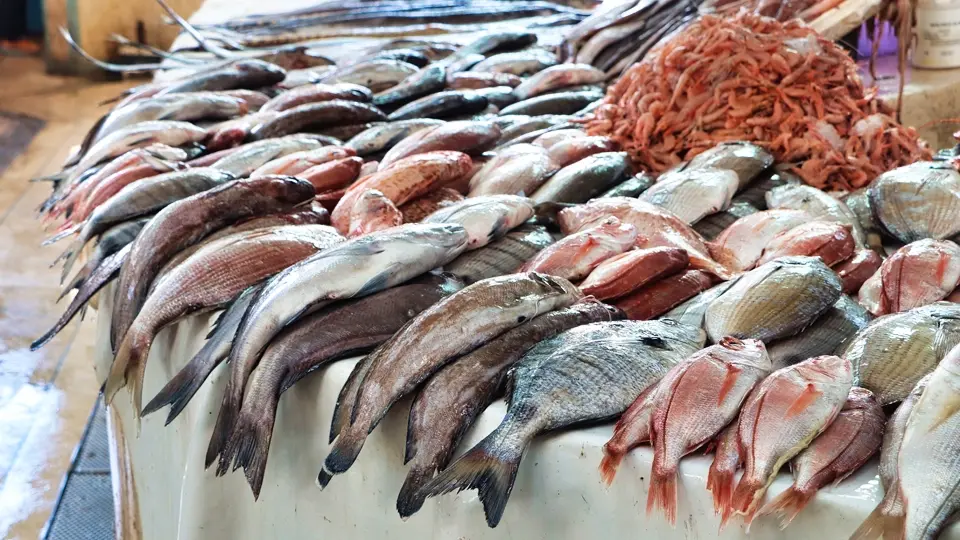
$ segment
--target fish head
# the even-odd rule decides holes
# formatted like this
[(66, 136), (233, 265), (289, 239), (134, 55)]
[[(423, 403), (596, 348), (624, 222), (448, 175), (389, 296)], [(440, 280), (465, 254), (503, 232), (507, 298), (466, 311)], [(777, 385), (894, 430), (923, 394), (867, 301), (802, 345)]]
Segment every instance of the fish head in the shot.
[(879, 410), (880, 406), (874, 393), (867, 389), (859, 387), (852, 387), (842, 410)]
[(583, 295), (579, 288), (568, 280), (560, 277), (537, 272), (530, 272), (526, 275), (546, 291), (558, 296), (568, 296), (574, 299), (582, 299)]
[(773, 366), (765, 345), (761, 340), (755, 339), (741, 339), (731, 336), (725, 336), (717, 344), (725, 350), (728, 360), (733, 363), (752, 366), (763, 370), (769, 373), (773, 370)]
[(791, 367), (795, 369), (797, 375), (806, 382), (820, 386), (828, 386), (841, 385), (849, 387), (853, 380), (851, 363), (848, 359), (830, 355), (825, 355), (812, 358), (799, 363)]
[(459, 250), (466, 247), (468, 240), (468, 234), (466, 228), (459, 224), (447, 223), (434, 223), (426, 224), (422, 223), (420, 224), (409, 224), (396, 228), (395, 230), (402, 233), (409, 231), (415, 233), (419, 240), (441, 249), (450, 250)]
[(245, 181), (251, 185), (256, 184), (263, 188), (263, 194), (268, 197), (273, 198), (281, 202), (291, 204), (298, 204), (309, 200), (313, 198), (315, 194), (315, 190), (312, 184), (306, 180), (292, 176), (287, 176), (271, 175)]

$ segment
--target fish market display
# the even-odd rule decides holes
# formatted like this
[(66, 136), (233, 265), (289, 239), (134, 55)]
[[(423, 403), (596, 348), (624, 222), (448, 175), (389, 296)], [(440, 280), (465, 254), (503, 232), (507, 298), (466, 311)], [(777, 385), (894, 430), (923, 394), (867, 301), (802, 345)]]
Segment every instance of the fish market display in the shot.
[(554, 243), (554, 239), (545, 228), (535, 225), (523, 225), (481, 248), (464, 253), (443, 269), (458, 276), (468, 283), (473, 283), (480, 280), (516, 272), (526, 262), (530, 260), (542, 250)]
[(738, 176), (731, 170), (707, 168), (692, 168), (688, 170), (661, 175), (655, 184), (640, 195), (639, 199), (654, 204), (672, 212), (691, 226), (708, 215), (727, 210), (739, 185)]
[(751, 270), (759, 261), (769, 243), (779, 235), (810, 221), (813, 217), (804, 211), (796, 210), (766, 210), (739, 219), (729, 226), (715, 239), (707, 244), (713, 259), (735, 271)]
[(636, 228), (631, 225), (621, 223), (617, 218), (609, 218), (596, 226), (570, 235), (539, 252), (522, 267), (520, 271), (533, 271), (542, 272), (575, 281), (581, 280), (602, 262), (629, 249), (637, 240)]
[(534, 209), (530, 199), (515, 195), (492, 195), (488, 196), (472, 197), (440, 209), (423, 219), (422, 223), (440, 223), (459, 224), (466, 228), (468, 235), (468, 250), (480, 248), (501, 237), (533, 216)]
[(689, 258), (684, 250), (673, 248), (653, 248), (632, 250), (604, 261), (594, 269), (580, 285), (581, 290), (586, 294), (604, 300), (626, 295), (650, 282), (670, 275), (686, 268), (689, 263)]
[(757, 263), (761, 265), (769, 261), (786, 256), (811, 256), (818, 257), (828, 266), (833, 266), (851, 257), (856, 249), (849, 226), (837, 223), (815, 221), (800, 225), (771, 239)]
[(896, 313), (931, 304), (947, 297), (960, 285), (960, 246), (950, 240), (939, 240), (925, 239), (907, 245), (898, 250), (884, 261), (876, 272), (864, 282), (860, 290), (860, 302), (874, 315)]
[(847, 295), (841, 295), (837, 302), (796, 335), (773, 341), (767, 350), (775, 369), (785, 367), (815, 356), (832, 355), (842, 355), (856, 335), (872, 321), (873, 317), (860, 305)]

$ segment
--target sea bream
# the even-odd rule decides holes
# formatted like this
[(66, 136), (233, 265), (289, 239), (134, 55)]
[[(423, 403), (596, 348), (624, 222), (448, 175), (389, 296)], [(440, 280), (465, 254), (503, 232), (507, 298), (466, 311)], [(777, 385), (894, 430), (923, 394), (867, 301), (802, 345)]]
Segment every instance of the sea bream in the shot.
[(738, 177), (733, 171), (721, 169), (704, 168), (687, 170), (661, 175), (655, 184), (641, 194), (639, 199), (661, 207), (669, 211), (692, 226), (708, 215), (723, 211), (730, 207), (734, 195), (738, 187)]
[(649, 283), (678, 272), (686, 268), (690, 262), (686, 252), (679, 248), (658, 248), (631, 250), (606, 260), (596, 267), (580, 285), (581, 290), (587, 295), (603, 300), (619, 297), (630, 293)]
[(767, 348), (775, 370), (816, 356), (827, 355), (842, 355), (853, 338), (872, 321), (873, 317), (861, 306), (847, 295), (841, 295), (838, 301), (798, 334), (774, 341)]
[(426, 152), (447, 150), (463, 152), (469, 154), (478, 154), (492, 148), (501, 135), (501, 129), (492, 121), (450, 121), (432, 128), (424, 129), (412, 134), (400, 141), (388, 151), (380, 161), (380, 167), (384, 168), (403, 158)]
[(922, 239), (900, 248), (881, 264), (879, 270), (864, 282), (859, 294), (861, 303), (875, 315), (903, 312), (942, 300), (952, 293), (960, 283), (960, 246), (949, 240)]
[(866, 235), (855, 214), (847, 205), (823, 191), (808, 185), (800, 184), (788, 184), (774, 188), (766, 194), (766, 201), (769, 208), (774, 209), (790, 209), (804, 211), (818, 219), (836, 221), (850, 226), (853, 237), (857, 247), (861, 248), (865, 247)]
[(786, 256), (812, 256), (819, 257), (826, 265), (831, 267), (853, 256), (855, 250), (855, 246), (849, 226), (838, 222), (812, 221), (798, 226), (777, 235), (767, 244), (757, 264), (761, 265), (769, 261)]

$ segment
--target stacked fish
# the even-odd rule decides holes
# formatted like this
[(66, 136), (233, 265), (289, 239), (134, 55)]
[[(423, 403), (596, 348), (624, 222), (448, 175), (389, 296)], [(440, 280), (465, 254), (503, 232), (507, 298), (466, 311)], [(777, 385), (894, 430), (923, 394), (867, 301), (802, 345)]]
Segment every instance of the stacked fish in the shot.
[[(393, 42), (351, 64), (297, 72), (260, 59), (229, 61), (170, 82), (146, 85), (125, 96), (92, 130), (80, 150), (53, 179), (57, 188), (44, 206), (47, 218), (64, 220), (53, 239), (75, 238), (63, 256), (65, 292), (78, 291), (61, 319), (35, 346), (50, 340), (100, 291), (111, 293), (110, 341), (116, 355), (104, 388), (107, 401), (129, 386), (137, 416), (170, 406), (167, 423), (177, 418), (212, 372), (226, 360), (227, 382), (205, 461), (221, 475), (241, 467), (256, 497), (262, 486), (280, 396), (305, 376), (338, 359), (365, 354), (340, 392), (319, 480), (324, 487), (354, 464), (367, 437), (400, 399), (412, 395), (405, 460), (411, 467), (396, 504), (401, 517), (415, 513), (429, 496), (476, 488), (492, 527), (502, 516), (525, 450), (539, 433), (622, 415), (601, 469), (608, 480), (629, 449), (650, 440), (656, 455), (648, 505), (676, 518), (677, 464), (683, 455), (715, 441), (717, 454), (710, 482), (722, 520), (781, 512), (790, 520), (821, 487), (858, 469), (880, 446), (884, 406), (907, 400), (921, 379), (934, 371), (939, 391), (893, 418), (907, 430), (900, 440), (883, 443), (885, 457), (904, 449), (920, 460), (933, 437), (923, 422), (956, 423), (942, 390), (960, 353), (947, 353), (960, 342), (960, 305), (951, 302), (960, 276), (957, 215), (960, 175), (944, 163), (918, 163), (889, 172), (867, 188), (838, 199), (780, 170), (769, 152), (748, 142), (722, 143), (654, 178), (636, 170), (610, 138), (586, 135), (579, 120), (601, 99), (604, 73), (588, 65), (562, 64), (529, 33), (507, 31), (450, 49)], [(223, 310), (203, 347), (146, 405), (141, 406), (143, 380), (154, 339), (162, 329), (194, 314)], [(883, 526), (940, 528), (923, 513), (936, 506), (952, 514), (951, 483), (910, 499), (929, 472), (900, 461), (882, 517)], [(463, 435), (506, 385), (509, 409), (500, 427), (454, 462)], [(760, 503), (771, 478), (792, 459), (795, 487), (766, 507)], [(943, 463), (943, 477), (956, 484), (960, 478)], [(746, 472), (734, 486), (741, 460)]]

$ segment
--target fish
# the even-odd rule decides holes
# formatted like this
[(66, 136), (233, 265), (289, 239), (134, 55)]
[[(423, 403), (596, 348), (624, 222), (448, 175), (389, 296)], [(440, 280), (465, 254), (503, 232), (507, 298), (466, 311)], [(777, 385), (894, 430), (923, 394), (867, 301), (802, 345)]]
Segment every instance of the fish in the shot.
[(322, 82), (329, 84), (340, 83), (347, 83), (354, 84), (368, 88), (372, 92), (377, 93), (400, 84), (403, 80), (419, 71), (418, 67), (412, 64), (398, 60), (384, 59), (373, 59), (340, 68), (322, 77)]
[(292, 153), (320, 148), (323, 144), (315, 139), (302, 136), (291, 136), (249, 143), (212, 164), (211, 168), (231, 173), (239, 177), (248, 176), (263, 165), (276, 159)]
[(241, 405), (246, 381), (266, 346), (286, 325), (334, 301), (366, 296), (398, 284), (443, 265), (452, 260), (466, 248), (467, 231), (460, 225), (408, 224), (355, 238), (312, 256), (288, 268), (269, 280), (250, 307), (238, 331), (229, 355), (231, 370), (205, 461), (207, 467), (222, 456), (217, 472), (222, 476), (229, 465), (222, 453), (228, 441)]
[(818, 257), (828, 266), (834, 266), (853, 256), (855, 249), (855, 245), (850, 226), (838, 222), (812, 221), (798, 226), (779, 234), (769, 241), (757, 263), (759, 265), (784, 256), (813, 256)]
[(472, 161), (468, 155), (453, 151), (435, 151), (411, 156), (400, 160), (350, 186), (331, 214), (331, 222), (342, 233), (347, 231), (349, 214), (357, 197), (366, 190), (373, 189), (380, 191), (398, 207), (409, 201), (424, 195), (436, 188), (452, 182), (468, 173), (472, 166)]
[(433, 64), (412, 74), (396, 85), (374, 96), (373, 103), (379, 107), (388, 107), (397, 106), (442, 90), (446, 85), (446, 68), (440, 64)]
[(623, 197), (637, 197), (654, 184), (654, 179), (649, 175), (642, 172), (630, 177), (621, 183), (611, 188), (599, 196), (600, 198)]
[(904, 243), (908, 243), (927, 238), (938, 240), (955, 237), (960, 231), (956, 217), (960, 211), (960, 173), (948, 162), (918, 162), (883, 173), (870, 185), (868, 195), (870, 204), (878, 221), (886, 231)]
[(172, 82), (161, 89), (154, 96), (160, 96), (184, 92), (233, 90), (238, 89), (255, 89), (269, 87), (282, 81), (286, 76), (286, 71), (275, 64), (256, 59), (244, 59), (231, 62), (213, 69), (202, 71)]
[(714, 453), (714, 458), (709, 469), (705, 488), (711, 492), (715, 514), (721, 517), (720, 529), (724, 527), (732, 512), (730, 502), (735, 484), (735, 475), (744, 463), (739, 444), (739, 423), (736, 419), (720, 432), (715, 439), (716, 447)]
[(466, 53), (468, 54), (459, 54), (453, 59), (446, 63), (446, 70), (448, 74), (454, 74), (470, 70), (477, 64), (487, 58), (481, 54)]
[(499, 151), (494, 159), (489, 162), (490, 166), (485, 166), (470, 178), (470, 197), (483, 195), (529, 193), (533, 193), (561, 168), (552, 160), (545, 149), (532, 145), (518, 144)]
[[(286, 211), (311, 200), (316, 192), (306, 181), (292, 177), (263, 177), (259, 179), (238, 180), (178, 201), (164, 208), (148, 223), (131, 245), (131, 253), (121, 269), (111, 321), (111, 343), (119, 348), (104, 390), (105, 398), (111, 401), (119, 389), (134, 375), (133, 388), (135, 410), (139, 413), (145, 357), (124, 354), (123, 342), (126, 334), (145, 302), (150, 285), (165, 263), (179, 251), (197, 243), (207, 235), (240, 219)], [(238, 290), (231, 292), (230, 297), (239, 294)]]
[(281, 82), (276, 84), (276, 89), (289, 90), (293, 90), (305, 86), (319, 83), (327, 76), (333, 74), (336, 70), (336, 66), (318, 66), (309, 68), (293, 69), (287, 71), (285, 77)]
[(489, 435), (428, 483), (421, 491), (429, 497), (457, 490), (478, 489), (489, 527), (494, 527), (500, 522), (525, 450), (535, 436), (543, 432), (614, 417), (623, 412), (638, 394), (658, 381), (668, 369), (700, 348), (705, 340), (702, 330), (668, 321), (615, 321), (592, 323), (574, 328), (537, 344), (517, 363), (509, 392), (508, 411), (502, 423)]
[(758, 339), (767, 342), (793, 335), (807, 326), (839, 300), (841, 293), (841, 284), (839, 278), (820, 259), (812, 257), (782, 257), (749, 271), (707, 308), (704, 326), (711, 340), (716, 341), (726, 336)]
[(495, 123), (488, 121), (451, 121), (433, 128), (424, 129), (405, 138), (390, 149), (380, 161), (380, 167), (385, 168), (403, 158), (422, 153), (445, 150), (462, 152), (469, 154), (478, 154), (492, 148), (501, 135), (501, 130)]
[(228, 355), (237, 331), (248, 308), (262, 287), (262, 283), (251, 287), (237, 295), (215, 321), (213, 328), (207, 336), (207, 340), (201, 348), (190, 360), (144, 407), (141, 414), (145, 416), (157, 411), (166, 406), (170, 405), (165, 425), (172, 423), (186, 407), (190, 401), (212, 372)]
[(775, 341), (768, 348), (769, 355), (776, 369), (791, 365), (815, 356), (843, 354), (852, 339), (874, 319), (864, 308), (847, 295), (841, 295), (838, 301), (798, 334)]
[(471, 54), (480, 54), (487, 55), (496, 51), (504, 52), (513, 50), (522, 49), (537, 42), (537, 36), (534, 32), (518, 31), (503, 31), (495, 32), (485, 33), (475, 40), (461, 47), (453, 56), (456, 57), (462, 57)]
[(371, 128), (387, 124), (385, 122), (368, 122), (364, 123), (359, 123), (328, 127), (316, 130), (316, 134), (324, 135), (342, 141), (346, 141), (355, 136)]
[(731, 171), (737, 174), (739, 183), (738, 191), (746, 187), (774, 164), (774, 157), (769, 151), (755, 144), (740, 141), (720, 143), (692, 157), (680, 171), (686, 171), (712, 168)]
[(471, 90), (447, 90), (434, 93), (423, 97), (406, 104), (390, 114), (388, 118), (391, 122), (395, 121), (422, 118), (437, 118), (441, 119), (461, 115), (478, 113), (486, 108), (488, 104), (487, 98)]
[(270, 175), (297, 175), (316, 165), (324, 164), (331, 161), (355, 156), (355, 152), (351, 148), (331, 146), (317, 148), (290, 153), (272, 160), (257, 168), (249, 174), (250, 179)]
[(748, 203), (740, 201), (741, 202), (732, 202), (730, 206), (727, 210), (706, 216), (695, 224), (694, 229), (706, 240), (710, 241), (714, 240), (724, 231), (739, 219), (759, 212), (759, 210)]
[(363, 86), (352, 84), (328, 84), (318, 83), (301, 86), (283, 92), (266, 103), (260, 110), (281, 112), (304, 104), (335, 100), (343, 100), (365, 102), (373, 101), (373, 96), (369, 89)]
[(350, 224), (347, 237), (351, 238), (401, 225), (403, 221), (403, 215), (393, 202), (380, 191), (371, 189), (363, 192), (356, 199), (350, 215)]
[(874, 251), (870, 249), (862, 249), (856, 251), (852, 257), (834, 267), (834, 269), (841, 279), (844, 293), (854, 295), (860, 290), (865, 281), (877, 272), (881, 266), (883, 259)]
[(730, 206), (738, 185), (738, 177), (733, 171), (721, 169), (699, 168), (660, 176), (655, 184), (641, 194), (639, 199), (661, 207), (669, 211), (687, 223), (693, 225), (708, 215), (727, 210)]
[(532, 141), (533, 145), (539, 146), (549, 151), (556, 145), (568, 141), (576, 139), (582, 139), (590, 137), (581, 129), (575, 128), (569, 128), (552, 131), (538, 136), (536, 140)]
[(576, 287), (564, 279), (532, 272), (492, 278), (477, 282), (446, 298), (421, 313), (393, 337), (371, 354), (370, 365), (359, 388), (348, 425), (339, 433), (324, 463), (320, 484), (325, 486), (333, 475), (346, 472), (356, 459), (368, 434), (375, 428), (391, 406), (438, 370), (459, 356), (471, 351), (504, 332), (546, 312), (571, 305), (581, 299), (582, 295)]
[(438, 223), (459, 224), (466, 228), (468, 235), (467, 251), (474, 250), (483, 247), (505, 235), (509, 231), (524, 223), (534, 215), (533, 203), (525, 197), (514, 195), (488, 195), (468, 198), (440, 209), (423, 219), (421, 223)]
[[(247, 139), (252, 129), (261, 124), (271, 120), (280, 115), (280, 111), (269, 110), (261, 111), (218, 123), (208, 128), (208, 136), (205, 143), (208, 150), (216, 152), (233, 148), (242, 143)], [(211, 166), (212, 161), (201, 166)]]
[(622, 223), (617, 218), (611, 217), (594, 227), (572, 234), (545, 248), (524, 264), (521, 268), (522, 272), (535, 271), (557, 276), (573, 281), (578, 281), (586, 277), (602, 262), (626, 251), (636, 242), (637, 236), (636, 228), (631, 225)]
[(757, 515), (778, 514), (781, 518), (781, 529), (785, 528), (811, 500), (819, 489), (832, 483), (836, 484), (860, 468), (875, 454), (879, 451), (883, 436), (886, 417), (871, 391), (861, 388), (852, 388), (840, 412), (824, 431), (805, 449), (796, 456), (791, 463), (795, 483), (760, 509)]
[(233, 457), (235, 464), (242, 467), (256, 499), (261, 489), (279, 401), (283, 393), (308, 374), (336, 360), (369, 352), (389, 338), (412, 318), (442, 299), (462, 289), (463, 283), (451, 275), (430, 273), (408, 282), (369, 296), (333, 305), (289, 326), (270, 343), (257, 367), (252, 373), (226, 454)]
[(564, 234), (569, 234), (607, 217), (612, 216), (637, 227), (638, 237), (644, 240), (636, 245), (641, 248), (660, 247), (677, 247), (686, 251), (694, 268), (702, 269), (722, 279), (730, 279), (734, 274), (722, 264), (711, 259), (702, 237), (675, 215), (649, 203), (626, 197), (617, 197), (602, 199), (593, 199), (585, 204), (561, 210), (557, 215), (558, 224)]
[(597, 266), (579, 286), (586, 295), (602, 300), (606, 300), (624, 296), (650, 283), (684, 270), (689, 265), (689, 258), (684, 250), (676, 248), (660, 247), (656, 248), (631, 250), (606, 260)]
[[(878, 309), (870, 310), (876, 315), (901, 312), (942, 300), (952, 293), (960, 283), (960, 246), (949, 240), (922, 239), (899, 249), (884, 261), (871, 280), (876, 280), (879, 274)], [(870, 292), (870, 288), (865, 284), (861, 293), (861, 299)]]
[(747, 203), (761, 211), (770, 209), (767, 204), (766, 194), (775, 188), (785, 185), (799, 185), (803, 184), (803, 180), (794, 174), (774, 167), (773, 169), (769, 169), (770, 174), (762, 173), (756, 179), (740, 190), (734, 198), (734, 202), (743, 202)]
[(182, 93), (144, 99), (111, 111), (99, 128), (93, 140), (93, 144), (114, 132), (142, 122), (153, 121), (169, 121), (222, 120), (244, 115), (248, 112), (248, 103), (242, 99), (228, 95), (211, 92), (197, 92), (193, 93)]
[(616, 422), (612, 436), (603, 447), (603, 457), (598, 468), (603, 482), (609, 487), (614, 481), (619, 465), (629, 452), (643, 444), (650, 442), (650, 425), (654, 408), (654, 404), (652, 399), (660, 380), (643, 390), (625, 411)]
[(549, 67), (557, 65), (556, 55), (543, 49), (533, 48), (515, 52), (497, 54), (488, 57), (471, 67), (469, 71), (496, 73), (504, 73), (519, 76), (527, 76), (535, 74)]
[(903, 400), (920, 380), (934, 369), (951, 349), (960, 342), (960, 305), (944, 302), (938, 302), (911, 311), (879, 317), (858, 333), (848, 346), (844, 355), (852, 364), (857, 385), (873, 391), (882, 407)]
[(420, 51), (410, 48), (405, 49), (396, 49), (378, 52), (369, 58), (374, 59), (400, 60), (415, 65), (421, 69), (431, 63), (430, 57)]
[(849, 361), (835, 356), (819, 356), (776, 371), (759, 384), (744, 403), (739, 419), (739, 444), (743, 457), (745, 470), (732, 494), (730, 505), (735, 512), (742, 515), (747, 526), (752, 522), (767, 490), (780, 468), (805, 448), (830, 425), (840, 412), (853, 385), (852, 369)]
[(842, 200), (855, 215), (866, 236), (866, 247), (876, 251), (882, 250), (883, 239), (882, 236), (882, 228), (875, 216), (875, 212), (869, 197), (870, 186), (868, 186), (854, 191), (845, 196)]
[(543, 226), (526, 224), (513, 229), (502, 237), (481, 248), (464, 253), (443, 268), (444, 270), (458, 276), (469, 284), (485, 279), (517, 272), (524, 263), (531, 259), (542, 250), (554, 243), (554, 239)]
[(410, 467), (397, 499), (397, 509), (402, 519), (410, 516), (420, 509), (426, 497), (421, 488), (449, 463), (457, 446), (482, 411), (493, 401), (504, 382), (508, 370), (528, 351), (540, 342), (575, 327), (595, 322), (620, 320), (624, 316), (615, 308), (598, 302), (582, 302), (540, 315), (500, 335), (493, 340), (441, 369), (415, 395), (409, 415), (405, 461)]
[(847, 205), (823, 191), (807, 185), (797, 184), (787, 184), (773, 189), (766, 194), (766, 201), (769, 208), (774, 209), (785, 209), (802, 210), (816, 218), (823, 220), (833, 220), (850, 226), (857, 248), (866, 247), (866, 235), (861, 226), (857, 217)]
[[(132, 242), (152, 217), (145, 217), (120, 223), (111, 227), (103, 233), (83, 267), (74, 277), (72, 281), (63, 289), (60, 299), (70, 291), (78, 288), (87, 277), (108, 257)], [(63, 272), (65, 277), (68, 272)]]
[(604, 152), (590, 156), (561, 169), (530, 196), (536, 203), (549, 202), (581, 203), (585, 202), (613, 186), (620, 183), (632, 174), (630, 161), (626, 153), (618, 152)]
[(296, 174), (297, 177), (308, 181), (315, 189), (318, 194), (325, 193), (337, 189), (345, 188), (353, 183), (360, 175), (363, 164), (363, 158), (352, 156), (331, 161), (313, 166)]
[(299, 133), (305, 131), (346, 124), (354, 124), (379, 121), (384, 121), (388, 118), (382, 111), (375, 106), (367, 103), (338, 99), (320, 102), (303, 104), (280, 112), (278, 115), (256, 126), (250, 131), (249, 138), (255, 141), (275, 138)]
[(400, 207), (401, 214), (405, 223), (419, 223), (426, 217), (440, 209), (464, 200), (464, 197), (457, 191), (447, 187), (441, 187), (413, 200), (406, 203)]
[[(887, 527), (893, 525), (890, 521), (904, 515), (903, 501), (898, 484), (898, 461), (901, 447), (908, 420), (915, 405), (926, 388), (932, 375), (932, 372), (920, 380), (910, 393), (896, 409), (887, 421), (884, 429), (880, 452), (878, 470), (881, 484), (884, 490), (884, 497), (864, 522), (851, 536), (851, 540), (873, 540), (881, 537)], [(890, 530), (891, 535), (897, 532)]]
[(656, 508), (662, 509), (671, 525), (676, 523), (677, 501), (677, 478), (680, 459), (711, 441), (727, 425), (735, 419), (748, 395), (773, 369), (764, 344), (758, 340), (725, 338), (717, 344), (697, 352), (670, 369), (653, 391), (653, 406), (649, 431), (654, 453), (646, 506), (648, 515)]
[[(591, 89), (585, 90), (562, 92), (545, 94), (527, 98), (502, 108), (499, 114), (506, 115), (528, 115), (532, 116), (545, 115), (571, 115), (580, 111), (592, 103), (603, 98), (604, 92)], [(517, 91), (520, 87), (516, 87), (513, 96), (518, 97)]]
[(491, 72), (487, 73), (466, 71), (466, 72), (453, 73), (447, 76), (446, 81), (447, 86), (453, 89), (465, 89), (474, 90), (478, 89), (505, 86), (513, 88), (519, 85), (523, 80), (519, 77), (512, 74)]
[(500, 115), (501, 110), (517, 101), (516, 97), (513, 95), (511, 86), (497, 86), (493, 87), (481, 88), (472, 89), (475, 93), (487, 99), (488, 106), (486, 110), (493, 106), (497, 107), (498, 110), (494, 113), (491, 119), (499, 124), (504, 122), (508, 122), (512, 125), (515, 121), (519, 121), (516, 116), (506, 115)]
[(413, 119), (386, 123), (382, 125), (373, 127), (355, 136), (346, 142), (345, 146), (354, 150), (358, 156), (364, 157), (369, 155), (388, 150), (407, 137), (421, 130), (442, 125), (445, 121), (433, 119)]
[(514, 89), (515, 95), (522, 101), (545, 93), (555, 89), (571, 86), (600, 83), (607, 79), (604, 72), (588, 64), (577, 64), (565, 63), (544, 68), (528, 78), (519, 86)]
[(623, 310), (631, 320), (649, 320), (657, 317), (713, 286), (716, 282), (713, 276), (701, 270), (685, 270), (644, 286), (623, 297), (618, 298), (613, 304)]
[[(549, 129), (566, 129), (569, 124), (570, 117), (565, 115), (543, 115), (539, 116), (513, 115), (501, 114), (501, 116), (509, 116), (521, 118), (526, 117), (526, 120), (519, 120), (512, 126), (504, 130), (498, 145), (502, 147), (512, 142), (530, 142), (544, 133), (542, 130)], [(524, 136), (532, 136), (531, 140), (516, 141)], [(557, 126), (565, 126), (560, 128)]]
[(618, 145), (611, 139), (601, 136), (580, 137), (569, 138), (552, 145), (548, 148), (548, 153), (552, 160), (560, 166), (563, 167), (570, 165), (592, 155), (604, 152), (613, 152), (619, 150)]
[(801, 210), (774, 209), (762, 211), (740, 218), (717, 236), (715, 240), (707, 243), (711, 256), (717, 261), (733, 271), (740, 272), (752, 269), (756, 266), (768, 244), (779, 235), (815, 219), (811, 214)]
[(660, 316), (660, 318), (674, 320), (681, 323), (699, 327), (703, 326), (707, 309), (712, 302), (730, 288), (739, 278), (737, 278), (717, 284), (678, 305)]

